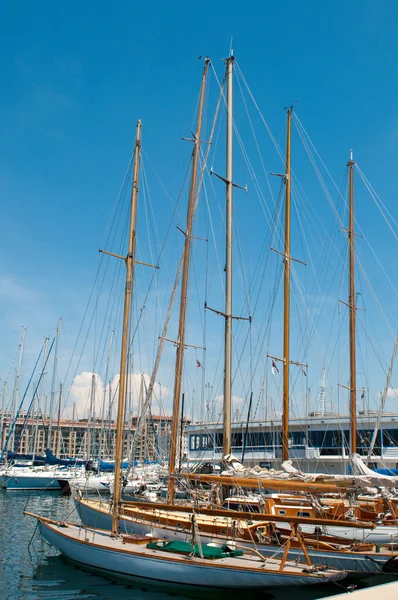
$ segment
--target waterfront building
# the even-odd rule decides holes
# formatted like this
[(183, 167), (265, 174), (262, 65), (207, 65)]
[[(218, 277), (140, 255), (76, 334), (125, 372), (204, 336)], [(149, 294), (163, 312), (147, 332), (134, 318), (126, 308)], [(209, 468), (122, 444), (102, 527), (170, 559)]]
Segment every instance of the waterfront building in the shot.
[[(295, 466), (309, 472), (345, 473), (349, 471), (350, 428), (348, 415), (324, 414), (315, 411), (306, 417), (297, 418), (291, 417), (289, 424), (289, 457)], [(244, 464), (248, 466), (258, 465), (265, 468), (280, 468), (282, 460), (281, 432), (282, 428), (281, 417), (249, 421), (232, 421), (232, 453), (240, 460), (244, 454)], [(223, 437), (223, 426), (221, 422), (203, 422), (189, 425), (187, 429), (188, 439), (188, 460), (193, 463), (220, 463), (222, 459)], [(379, 467), (398, 468), (398, 413), (384, 413), (381, 419), (372, 455), (369, 461), (370, 467)], [(357, 453), (367, 457), (378, 414), (372, 411), (360, 411), (357, 416)]]
[[(115, 451), (116, 429), (115, 421), (103, 422), (99, 419), (68, 420), (62, 419), (58, 422), (53, 420), (52, 429), (51, 451), (60, 458), (75, 457), (88, 459), (92, 457), (113, 458)], [(144, 425), (144, 432), (136, 447), (136, 460), (163, 460), (167, 458), (169, 453), (172, 416), (149, 416)], [(35, 414), (25, 421), (25, 414), (21, 413), (15, 428), (15, 440), (18, 445), (18, 452), (22, 454), (31, 454), (44, 455), (47, 445), (49, 422), (49, 415)], [(138, 417), (133, 416), (130, 424), (126, 424), (124, 428), (124, 457), (129, 456), (129, 452), (137, 425)], [(3, 430), (0, 434), (1, 449), (5, 447), (10, 424), (10, 415), (5, 413)], [(184, 419), (182, 456), (186, 457), (188, 445), (186, 427), (191, 421)]]

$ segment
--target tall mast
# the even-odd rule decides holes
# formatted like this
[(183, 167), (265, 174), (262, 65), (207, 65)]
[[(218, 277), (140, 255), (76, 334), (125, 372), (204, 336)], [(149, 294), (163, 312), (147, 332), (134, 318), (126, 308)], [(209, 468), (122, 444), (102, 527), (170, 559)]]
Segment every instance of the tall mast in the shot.
[(76, 410), (76, 406), (75, 402), (73, 402), (72, 415), (72, 423), (70, 435), (70, 448), (74, 449), (72, 454), (71, 452), (71, 456), (75, 457), (76, 455), (76, 445), (74, 437), (75, 414)]
[(351, 457), (357, 451), (356, 436), (357, 431), (356, 416), (356, 336), (355, 332), (356, 320), (355, 291), (355, 265), (354, 260), (355, 258), (354, 245), (355, 234), (354, 229), (354, 178), (353, 171), (354, 163), (352, 150), (350, 153), (350, 159), (347, 164), (349, 168), (349, 227), (348, 231), (349, 251), (349, 299), (348, 303), (350, 316), (349, 321), (350, 367), (350, 453)]
[[(35, 429), (37, 438), (38, 432), (38, 415), (40, 408), (43, 414), (43, 410), (44, 402), (43, 402), (45, 375), (46, 375), (45, 370), (48, 358), (47, 358), (49, 338), (47, 336), (44, 341), (43, 360), (42, 375), (40, 380), (39, 389), (38, 395), (36, 395), (36, 425)], [(33, 399), (32, 414), (32, 426), (35, 419), (34, 415), (35, 407), (35, 399)], [(37, 452), (35, 451), (36, 441), (33, 450), (33, 455)], [(45, 435), (45, 430), (43, 427), (43, 435)]]
[(92, 442), (94, 434), (94, 413), (95, 391), (95, 375), (93, 372), (91, 379), (90, 397), (89, 414), (87, 426), (87, 433), (86, 456), (86, 460), (89, 461), (93, 456), (92, 448), (94, 443)]
[(194, 145), (192, 163), (192, 170), (190, 186), (184, 249), (180, 304), (180, 310), (176, 359), (173, 402), (173, 414), (169, 463), (169, 478), (168, 499), (171, 504), (174, 500), (175, 490), (175, 484), (174, 477), (178, 447), (177, 441), (178, 437), (178, 429), (180, 413), (180, 405), (182, 370), (185, 338), (185, 327), (189, 269), (190, 256), (193, 220), (195, 209), (196, 184), (199, 159), (201, 129), (207, 72), (210, 59), (205, 57), (204, 69), (202, 77), (196, 133), (194, 140)]
[[(23, 326), (23, 330), (21, 340), (19, 347), (19, 353), (14, 385), (12, 407), (12, 411), (10, 423), (12, 424), (16, 418), (17, 408), (19, 397), (19, 385), (20, 371), (23, 352), (24, 344), (27, 328)], [(15, 434), (15, 430), (14, 430), (10, 439), (9, 444), (9, 448), (14, 449)]]
[(51, 451), (52, 437), (53, 413), (54, 411), (55, 387), (57, 372), (58, 355), (59, 341), (60, 332), (62, 320), (63, 319), (59, 318), (57, 327), (55, 351), (53, 369), (52, 377), (51, 392), (49, 412), (49, 422), (48, 431), (47, 446)]
[(230, 56), (226, 61), (227, 69), (227, 130), (226, 145), (227, 149), (226, 164), (226, 253), (225, 279), (226, 283), (225, 294), (225, 339), (224, 362), (224, 390), (223, 411), (224, 415), (223, 426), (223, 455), (231, 454), (231, 422), (232, 400), (232, 243), (233, 187), (233, 94), (233, 70), (234, 56)]
[(101, 421), (100, 436), (98, 452), (98, 459), (101, 460), (102, 456), (104, 431), (105, 425), (105, 410), (107, 390), (106, 385), (108, 378), (109, 367), (111, 355), (113, 339), (114, 332), (112, 329), (111, 333), (108, 352), (106, 367), (105, 378), (105, 383), (103, 393), (102, 405), (101, 414)]
[(120, 369), (117, 418), (115, 463), (115, 469), (112, 523), (112, 535), (117, 536), (118, 532), (119, 512), (119, 507), (121, 496), (121, 464), (123, 449), (123, 432), (124, 410), (126, 383), (126, 368), (127, 348), (129, 331), (131, 299), (133, 284), (136, 240), (136, 232), (135, 227), (136, 221), (140, 154), (141, 146), (141, 121), (138, 121), (137, 125), (134, 157), (133, 180), (131, 199), (131, 206), (130, 227), (128, 247), (128, 252), (125, 258), (126, 268), (126, 277), (124, 307)]
[(289, 378), (290, 356), (290, 269), (291, 265), (290, 246), (291, 222), (291, 170), (290, 166), (291, 134), (291, 117), (293, 108), (292, 107), (287, 110), (287, 131), (286, 154), (285, 194), (285, 221), (284, 270), (284, 318), (283, 341), (283, 404), (282, 427), (282, 461), (288, 460), (289, 417)]
[[(144, 440), (146, 436), (147, 431), (146, 422), (146, 417), (145, 419), (145, 423), (143, 433), (143, 435), (141, 435), (140, 444), (140, 455), (139, 459), (141, 468), (143, 465), (143, 458)], [(144, 396), (144, 376), (142, 372), (141, 374), (140, 391), (140, 405), (139, 412), (141, 415), (143, 410)], [(133, 457), (133, 463), (135, 458), (136, 457)]]
[(2, 400), (2, 409), (0, 425), (0, 446), (2, 449), (3, 445), (3, 430), (5, 415), (6, 396), (7, 384), (7, 379), (9, 378), (6, 378), (3, 383)]
[(62, 391), (62, 383), (60, 383), (59, 395), (58, 402), (57, 423), (56, 447), (56, 456), (60, 457), (61, 443), (61, 438), (60, 417), (61, 413)]

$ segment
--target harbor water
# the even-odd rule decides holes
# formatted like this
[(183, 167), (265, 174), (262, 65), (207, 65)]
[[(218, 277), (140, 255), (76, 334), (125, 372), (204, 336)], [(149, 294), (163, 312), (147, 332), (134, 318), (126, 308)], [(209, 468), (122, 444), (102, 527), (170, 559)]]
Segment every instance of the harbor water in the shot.
[[(0, 489), (0, 600), (50, 600), (55, 599), (70, 600), (74, 599), (119, 600), (170, 600), (174, 597), (187, 598), (178, 594), (178, 589), (165, 591), (155, 586), (144, 586), (141, 582), (134, 585), (109, 580), (96, 573), (92, 573), (65, 561), (58, 553), (38, 536), (35, 519), (23, 515), (24, 509), (52, 518), (77, 521), (72, 498), (55, 493), (41, 492), (32, 493), (16, 492), (7, 492)], [(341, 594), (352, 582), (343, 581), (341, 585), (312, 586), (307, 588), (282, 588), (275, 593), (272, 589), (265, 590), (263, 594), (255, 594), (255, 598), (282, 600), (290, 600), (293, 592), (296, 600), (311, 600)], [(398, 581), (394, 576), (379, 576), (355, 581), (358, 588), (373, 586), (392, 581)], [(221, 600), (223, 594), (199, 591), (188, 595), (209, 600), (214, 597)], [(231, 591), (225, 593), (225, 598), (231, 598)], [(246, 600), (252, 596), (244, 594)]]

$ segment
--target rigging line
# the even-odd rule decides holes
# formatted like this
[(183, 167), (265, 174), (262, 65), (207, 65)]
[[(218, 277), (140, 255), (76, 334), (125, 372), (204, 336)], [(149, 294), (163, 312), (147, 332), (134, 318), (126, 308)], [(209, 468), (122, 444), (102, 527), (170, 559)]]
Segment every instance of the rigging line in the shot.
[[(279, 207), (275, 211), (272, 226), (270, 232), (272, 235), (269, 244), (276, 247), (281, 244), (283, 245), (283, 240), (276, 237), (281, 234), (281, 227), (284, 197), (284, 187), (281, 183), (278, 201)], [(258, 266), (263, 265), (263, 274), (261, 278), (261, 284), (258, 289), (257, 296), (254, 304), (253, 313), (255, 315), (258, 304), (262, 288), (263, 281), (265, 276), (266, 268), (271, 258), (272, 254), (268, 249), (264, 263), (261, 260), (261, 254), (259, 258)], [(254, 278), (260, 277), (255, 269), (251, 283), (253, 286)]]
[[(323, 343), (317, 327), (317, 323), (312, 325), (311, 335), (309, 336), (309, 340), (313, 340), (314, 336), (321, 348), (326, 355), (326, 349), (329, 347), (330, 337), (327, 344)], [(300, 283), (296, 276), (296, 272), (293, 270), (293, 277), (298, 289), (300, 293)], [(330, 364), (328, 370), (331, 371), (332, 375), (335, 373), (332, 367), (332, 357), (330, 357)], [(308, 314), (310, 322), (313, 319)], [(332, 327), (330, 331), (332, 332)]]
[(357, 263), (367, 283), (371, 293), (386, 323), (389, 330), (394, 337), (395, 337), (395, 333), (391, 326), (383, 309), (376, 295), (370, 282), (366, 272), (361, 262), (357, 255)]
[[(380, 347), (380, 342), (377, 331), (372, 321), (370, 319), (369, 324), (367, 320), (366, 321), (366, 323), (361, 327), (364, 327), (367, 332), (369, 327), (373, 333), (371, 337), (368, 333), (368, 337), (377, 341)], [(388, 360), (387, 362), (385, 355), (383, 358), (383, 364), (387, 364)], [(366, 311), (364, 311), (364, 319), (366, 319), (366, 315)], [(368, 323), (368, 327), (366, 326)]]
[[(206, 377), (207, 355), (206, 351), (207, 337), (207, 312), (202, 306), (203, 314), (203, 327), (202, 344), (203, 348), (202, 355), (202, 370), (201, 393), (201, 407), (203, 404), (203, 409), (206, 410), (205, 401), (205, 385)], [(204, 289), (204, 293), (205, 303), (207, 306), (208, 288), (208, 276), (209, 254), (209, 244), (207, 240), (206, 245), (206, 258), (205, 263), (206, 267), (205, 272)], [(208, 241), (208, 223), (207, 214), (205, 210), (204, 213), (205, 226), (206, 238)], [(206, 412), (208, 417), (207, 410)]]
[(191, 163), (192, 157), (191, 157), (187, 166), (181, 186), (177, 196), (177, 201), (173, 202), (172, 198), (166, 189), (160, 177), (154, 167), (145, 151), (141, 150), (142, 154), (151, 168), (154, 174), (161, 186), (166, 196), (170, 202), (173, 208), (172, 216), (171, 221), (177, 215), (179, 219), (184, 220), (179, 211), (178, 206), (185, 188), (186, 182), (191, 169)]
[[(371, 276), (376, 283), (376, 287), (379, 291), (379, 295), (383, 298), (385, 303), (390, 310), (390, 312), (393, 316), (395, 313), (395, 305), (392, 305), (390, 301), (390, 297), (387, 295), (385, 290), (378, 284), (374, 272), (370, 268), (370, 266), (367, 266), (366, 273), (367, 281), (368, 279), (368, 284), (374, 296), (375, 296), (374, 287), (371, 286), (370, 281)], [(361, 269), (360, 268), (359, 275), (364, 271), (364, 267), (361, 264), (360, 257), (356, 256), (359, 265), (361, 265)]]
[[(327, 168), (315, 146), (312, 141), (310, 137), (296, 113), (294, 113), (293, 117), (296, 123), (298, 123), (302, 130), (305, 136), (309, 143), (312, 147), (330, 179), (333, 185), (336, 189), (340, 197), (344, 204), (346, 210), (348, 210), (348, 205), (346, 197), (342, 195), (342, 194), (330, 173)], [(344, 228), (344, 223), (339, 214), (329, 193), (327, 196), (329, 202), (329, 197), (331, 203), (332, 209), (335, 213), (337, 219), (340, 225), (340, 226)], [(356, 218), (354, 216), (354, 221), (360, 230), (361, 228)]]
[[(171, 226), (173, 217), (174, 217), (174, 212), (170, 220), (169, 225), (167, 229), (164, 241), (159, 253), (159, 257), (160, 257), (163, 251)], [(153, 274), (151, 280), (149, 288), (146, 295), (145, 302), (149, 294), (155, 275), (156, 274)], [(64, 401), (64, 404), (66, 404), (69, 398), (70, 392), (70, 388), (68, 392)], [(79, 362), (76, 368), (76, 373), (79, 367), (80, 362), (80, 358)], [(87, 332), (86, 340), (87, 340), (88, 334)], [(68, 368), (67, 374), (69, 373), (69, 369)], [(138, 321), (137, 326), (138, 328), (139, 323)], [(86, 311), (86, 313), (88, 309), (88, 305)], [(109, 256), (108, 259), (110, 258)]]
[[(256, 344), (254, 351), (254, 355), (257, 355), (257, 359), (254, 366), (254, 371), (257, 371), (260, 361), (264, 360), (264, 368), (266, 368), (267, 361), (266, 356), (270, 344), (271, 326), (274, 310), (280, 287), (283, 275), (283, 265), (282, 262), (279, 266), (279, 275), (276, 279), (276, 284), (273, 288), (274, 292), (270, 299), (270, 307), (267, 320), (264, 327), (264, 334), (262, 334), (261, 328), (259, 331)], [(267, 352), (263, 351), (265, 346), (267, 348)]]
[[(297, 217), (301, 230), (303, 234), (305, 246), (307, 250), (307, 253), (314, 276), (315, 280), (315, 284), (312, 289), (311, 293), (314, 297), (314, 303), (317, 302), (318, 306), (312, 305), (312, 308), (319, 313), (319, 318), (327, 300), (325, 296), (323, 303), (323, 307), (320, 306), (321, 298), (321, 294), (323, 286), (320, 282), (317, 273), (312, 257), (312, 253), (310, 252), (303, 225), (299, 210), (298, 209), (296, 201), (295, 194), (293, 194), (293, 202), (296, 209), (296, 213)], [(337, 267), (334, 267), (333, 262), (332, 264), (334, 271), (334, 276), (330, 283), (329, 288), (329, 292), (337, 274)], [(315, 286), (320, 294), (315, 295)], [(308, 310), (311, 310), (311, 304), (308, 308)], [(322, 242), (322, 238), (320, 238), (321, 244)]]
[(385, 368), (385, 364), (386, 364), (385, 360), (381, 358), (375, 347), (372, 342), (361, 320), (362, 319), (357, 319), (357, 321), (362, 329), (367, 340), (372, 348), (372, 349), (381, 368), (384, 375), (385, 376), (387, 376), (388, 369)]
[(355, 163), (356, 169), (374, 201), (376, 205), (383, 217), (394, 236), (396, 240), (398, 240), (398, 236), (392, 228), (390, 223), (387, 218), (382, 209), (386, 212), (389, 218), (394, 224), (398, 228), (398, 224), (394, 218), (391, 214), (388, 209), (370, 183), (357, 163)]
[[(195, 203), (195, 213), (197, 207), (199, 196), (200, 191), (200, 187), (203, 181), (203, 173), (206, 168), (206, 164), (204, 164), (202, 170), (201, 177), (200, 177), (196, 196)], [(168, 233), (171, 226), (171, 221), (167, 230), (165, 239), (162, 247), (159, 254), (158, 260), (156, 264), (159, 264), (159, 258), (163, 251)], [(211, 145), (211, 141), (214, 130), (216, 120), (214, 120), (210, 138), (209, 139), (209, 149)], [(133, 335), (132, 341), (133, 343), (135, 333), (139, 324), (141, 318), (140, 314), (135, 331)], [(149, 294), (150, 289), (149, 287), (147, 294), (145, 298), (144, 304), (146, 304), (146, 301)], [(156, 273), (153, 273), (152, 276), (150, 285), (151, 285)], [(208, 157), (208, 153), (206, 153), (206, 157)], [(192, 161), (192, 156), (190, 161)]]
[(260, 118), (265, 126), (268, 133), (272, 142), (273, 142), (274, 146), (277, 151), (282, 162), (284, 165), (285, 157), (272, 133), (272, 132), (264, 118), (250, 89), (237, 61), (235, 61), (235, 67), (241, 78), (257, 111), (258, 111)]
[[(343, 227), (343, 221), (335, 204), (320, 170), (312, 153), (310, 146), (311, 142), (302, 125), (298, 118), (296, 113), (293, 113), (293, 117), (296, 129), (313, 167), (326, 198), (340, 226)], [(332, 181), (336, 188), (341, 199), (346, 206), (347, 204), (346, 199), (341, 192), (333, 180)], [(319, 159), (318, 152), (317, 155)]]
[[(255, 173), (239, 131), (239, 130), (234, 120), (233, 122), (233, 129), (236, 137), (238, 141), (239, 146), (247, 168), (254, 184), (254, 188), (256, 189), (257, 195), (260, 201), (260, 206), (261, 206), (269, 226), (269, 220), (267, 216), (266, 204), (262, 194), (261, 188), (256, 178)], [(223, 95), (224, 102), (226, 106), (226, 100), (224, 94)]]
[[(167, 311), (166, 300), (162, 306), (160, 297), (158, 281), (157, 278), (155, 282), (156, 288), (156, 296), (158, 301), (155, 306), (156, 313), (155, 316), (155, 320), (156, 326), (154, 326), (154, 329), (158, 330), (158, 320), (164, 321), (165, 315)], [(158, 247), (161, 245), (158, 230), (156, 226), (156, 221), (153, 204), (151, 198), (149, 187), (147, 181), (146, 173), (145, 172), (144, 177), (145, 184), (149, 194), (150, 202), (149, 208), (152, 216), (152, 224), (155, 224), (155, 228), (156, 236)], [(167, 284), (169, 287), (171, 280), (171, 275), (169, 267), (167, 260), (165, 264), (166, 269), (167, 279)], [(156, 342), (154, 337), (153, 341), (152, 356), (152, 360), (155, 361), (156, 351)], [(153, 265), (154, 263), (153, 252), (151, 247), (151, 261)], [(160, 310), (160, 314), (158, 314), (158, 307), (163, 306)]]
[[(83, 354), (91, 329), (94, 320), (94, 327), (97, 319), (98, 309), (98, 300), (104, 286), (108, 269), (110, 263), (111, 257), (101, 255), (98, 268), (99, 273), (101, 266), (101, 261), (105, 259), (105, 266), (100, 286), (98, 287), (98, 277), (97, 282), (97, 294), (94, 301), (94, 310), (93, 310), (82, 349), (81, 350), (81, 355)], [(106, 328), (103, 320), (100, 341), (99, 339), (98, 347), (97, 351), (94, 356), (93, 372), (97, 371), (97, 366), (99, 358), (100, 349), (102, 346), (102, 362), (104, 359), (104, 355), (105, 349), (102, 343), (103, 336)], [(128, 220), (126, 216), (125, 223), (125, 227), (124, 232), (122, 237), (126, 236), (128, 225)], [(78, 368), (80, 363), (80, 359), (77, 367)]]
[[(142, 165), (143, 198), (144, 202), (145, 219), (147, 238), (147, 244), (148, 246), (151, 264), (154, 264), (153, 243), (158, 245), (160, 248), (160, 242), (156, 225), (151, 208), (151, 198), (150, 191), (146, 177), (144, 165)], [(155, 283), (155, 292), (157, 301), (155, 304), (156, 310), (159, 303), (159, 293), (158, 282), (156, 278)], [(167, 263), (166, 264), (166, 274), (169, 271)], [(156, 317), (155, 322), (156, 324)]]
[[(215, 251), (215, 257), (219, 275), (221, 288), (224, 294), (224, 285), (222, 268), (220, 264), (219, 255), (217, 251), (217, 245), (216, 236), (214, 228), (213, 221), (210, 208), (209, 197), (207, 191), (205, 183), (203, 187), (205, 198), (205, 205), (207, 209), (207, 213), (209, 220), (212, 240)], [(209, 173), (210, 186), (215, 193), (215, 191), (212, 182), (210, 178), (210, 174)], [(218, 201), (216, 199), (218, 208), (220, 208)]]
[(363, 235), (362, 237), (369, 247), (380, 268), (387, 280), (395, 294), (396, 295), (398, 296), (398, 292), (396, 288), (390, 278), (383, 265), (380, 260), (377, 256), (374, 250), (367, 237), (367, 236)]
[[(252, 120), (250, 116), (246, 100), (244, 96), (239, 75), (241, 69), (237, 69), (237, 78), (238, 86), (240, 90), (242, 99), (245, 107), (246, 113), (250, 126), (254, 139), (260, 161), (265, 176), (268, 189), (275, 208), (275, 199), (273, 195), (272, 188), (270, 183), (270, 179), (268, 176), (263, 159), (263, 155), (260, 149), (259, 143), (255, 132)], [(271, 218), (271, 213), (269, 210), (269, 215)]]
[[(297, 129), (299, 136), (303, 144), (317, 177), (319, 182), (330, 205), (341, 227), (342, 226), (342, 222), (336, 207), (334, 205), (329, 192), (317, 165), (311, 153), (307, 142), (303, 136), (301, 131)], [(326, 229), (324, 225), (322, 220), (318, 217), (318, 213), (314, 211), (315, 215), (317, 216), (322, 228), (331, 244), (335, 248), (334, 240), (335, 234), (331, 239), (330, 233)], [(307, 201), (303, 204), (308, 212), (306, 205), (307, 202), (312, 208), (312, 205), (308, 197), (305, 193), (301, 186), (299, 186)], [(332, 229), (335, 231), (337, 230), (334, 228)], [(296, 127), (297, 128), (297, 123), (295, 123)], [(292, 187), (296, 187), (295, 185)]]
[[(83, 328), (85, 321), (93, 296), (96, 284), (97, 279), (99, 276), (99, 267), (97, 270), (88, 300), (82, 320), (78, 333), (75, 344), (72, 351), (71, 356), (64, 379), (64, 388), (69, 373), (76, 350)], [(118, 206), (121, 200), (121, 196), (126, 185), (128, 176), (131, 169), (132, 163), (132, 159), (130, 159), (129, 167), (126, 173), (121, 189), (119, 193)], [(67, 397), (66, 399), (70, 396), (68, 391)]]
[[(208, 158), (211, 146), (211, 143), (218, 116), (219, 107), (220, 105), (221, 93), (219, 99), (216, 109), (209, 138), (209, 141), (206, 153), (203, 158), (202, 166), (195, 199), (195, 222), (197, 223), (198, 216), (196, 211), (199, 199), (199, 193), (200, 193), (202, 184), (204, 184), (204, 176), (206, 168)], [(199, 307), (200, 305), (199, 297), (198, 280), (196, 276), (196, 270), (195, 259), (192, 262), (192, 268), (194, 273), (194, 277), (196, 289), (196, 293)], [(204, 324), (202, 319), (202, 315), (201, 311), (199, 312), (202, 331), (204, 331)], [(208, 258), (208, 242), (206, 239), (206, 252)], [(208, 266), (208, 259), (206, 259), (206, 269)], [(206, 210), (205, 213), (206, 216)]]
[(242, 250), (241, 246), (236, 214), (234, 212), (233, 218), (234, 230), (236, 242), (237, 249), (239, 269), (239, 274), (242, 280), (244, 293), (245, 295), (245, 299), (243, 303), (243, 306), (247, 305), (249, 313), (250, 314), (251, 305), (250, 298), (249, 289), (246, 280), (244, 269), (244, 263), (242, 254)]
[[(183, 262), (183, 255), (181, 255), (180, 263), (175, 282), (169, 307), (169, 312), (163, 330), (164, 335), (162, 335), (159, 343), (159, 347), (155, 365), (152, 374), (149, 389), (141, 413), (146, 415), (146, 410), (150, 403), (153, 387), (161, 357), (169, 322), (171, 316), (172, 306), (173, 306)], [(210, 149), (218, 114), (219, 103), (218, 102), (209, 138), (208, 150), (205, 156), (203, 165), (201, 171), (197, 189), (195, 193), (194, 212), (195, 213), (197, 208), (200, 192), (204, 177), (204, 174)], [(138, 430), (138, 426), (137, 424), (136, 433)]]

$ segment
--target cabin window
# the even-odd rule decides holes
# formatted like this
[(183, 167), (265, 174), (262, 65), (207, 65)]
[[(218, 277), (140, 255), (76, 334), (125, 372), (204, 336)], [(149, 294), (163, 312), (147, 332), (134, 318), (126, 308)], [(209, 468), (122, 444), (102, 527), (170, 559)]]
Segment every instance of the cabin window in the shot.
[(281, 515), (285, 515), (286, 513), (286, 511), (284, 510), (278, 510), (278, 514)]
[(298, 511), (297, 514), (298, 517), (309, 517), (312, 515), (308, 512), (304, 511)]
[(398, 430), (394, 429), (384, 429), (383, 432), (383, 446), (397, 446), (398, 444)]

